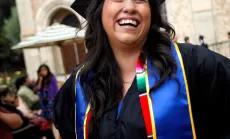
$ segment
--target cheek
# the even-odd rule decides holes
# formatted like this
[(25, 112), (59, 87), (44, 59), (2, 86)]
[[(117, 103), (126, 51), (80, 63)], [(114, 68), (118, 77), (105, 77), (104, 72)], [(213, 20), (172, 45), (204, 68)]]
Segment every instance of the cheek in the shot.
[(115, 15), (116, 17), (116, 11), (115, 13), (116, 9), (114, 8), (117, 7), (113, 5), (111, 1), (105, 1), (103, 6), (102, 15), (102, 23), (104, 28), (107, 33), (111, 31), (114, 25)]
[(45, 76), (46, 74), (45, 70), (44, 72), (43, 70), (41, 73), (42, 76)]
[(146, 10), (144, 14), (145, 15), (144, 19), (146, 23), (144, 24), (146, 24), (146, 28), (149, 29), (151, 24), (151, 15), (150, 11), (151, 13), (150, 9), (148, 10)]
[(14, 97), (13, 97), (10, 96), (6, 98), (6, 100), (11, 102), (14, 101)]
[(108, 20), (106, 12), (106, 10), (107, 9), (103, 8), (102, 15), (102, 24), (105, 30), (106, 30), (108, 24), (106, 24), (107, 20)]

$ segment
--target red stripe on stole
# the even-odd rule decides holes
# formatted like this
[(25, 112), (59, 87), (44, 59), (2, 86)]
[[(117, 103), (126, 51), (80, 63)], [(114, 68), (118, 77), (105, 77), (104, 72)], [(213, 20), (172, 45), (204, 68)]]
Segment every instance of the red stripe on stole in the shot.
[(86, 131), (85, 136), (86, 134), (86, 139), (88, 139), (89, 130), (88, 132), (89, 128), (89, 122), (91, 118), (92, 112), (91, 110), (90, 110), (87, 115), (86, 123), (85, 128), (85, 133)]
[(149, 135), (153, 135), (152, 130), (152, 126), (150, 114), (150, 110), (148, 102), (148, 97), (147, 95), (145, 96), (140, 97), (140, 100), (142, 111), (143, 116), (144, 120), (147, 133), (147, 137)]

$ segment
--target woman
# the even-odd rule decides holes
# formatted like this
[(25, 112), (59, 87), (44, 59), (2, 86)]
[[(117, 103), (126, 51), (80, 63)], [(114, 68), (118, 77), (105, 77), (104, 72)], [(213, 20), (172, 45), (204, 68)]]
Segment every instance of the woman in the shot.
[(41, 116), (43, 118), (47, 119), (49, 122), (50, 128), (52, 128), (54, 136), (55, 135), (57, 134), (57, 139), (59, 135), (54, 127), (53, 122), (53, 110), (54, 100), (56, 95), (58, 91), (58, 87), (56, 78), (55, 77), (51, 72), (48, 66), (44, 64), (40, 66), (37, 72), (38, 74), (37, 89), (36, 89), (39, 94), (41, 106), (42, 111)]
[[(156, 0), (90, 0), (86, 17), (88, 24), (85, 38), (85, 42), (88, 52), (86, 59), (82, 66), (77, 67), (61, 89), (56, 98), (55, 103), (55, 123), (61, 134), (64, 139), (74, 139), (76, 134), (78, 139), (113, 139), (117, 138), (126, 139), (144, 139), (148, 138), (171, 139), (196, 139), (227, 138), (230, 134), (230, 60), (207, 49), (189, 44), (172, 44), (170, 38), (174, 37), (174, 30), (167, 22), (163, 21), (160, 12), (162, 1)], [(80, 8), (76, 8), (77, 1), (74, 2), (73, 8), (78, 11)], [(161, 31), (160, 27), (165, 29), (165, 31)], [(84, 17), (84, 12), (80, 12)]]
[(22, 98), (23, 102), (25, 102), (26, 105), (29, 110), (37, 110), (39, 105), (39, 96), (32, 91), (34, 90), (32, 90), (28, 87), (30, 83), (30, 81), (27, 76), (21, 76), (23, 77), (19, 77), (16, 81), (15, 84), (17, 91), (18, 89), (17, 95), (18, 93), (18, 96)]
[(13, 139), (13, 136), (12, 131), (17, 129), (21, 127), (26, 124), (26, 120), (23, 116), (23, 114), (14, 107), (15, 101), (15, 97), (12, 97), (12, 94), (15, 93), (14, 89), (11, 87), (6, 86), (8, 85), (0, 85), (0, 137), (4, 139)]

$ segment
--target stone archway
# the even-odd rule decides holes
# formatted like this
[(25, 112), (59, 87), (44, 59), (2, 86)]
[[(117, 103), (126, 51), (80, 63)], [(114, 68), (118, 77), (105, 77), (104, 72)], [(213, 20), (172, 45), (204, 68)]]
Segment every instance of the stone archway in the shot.
[[(75, 26), (73, 25), (67, 24), (73, 21), (68, 21), (69, 17), (69, 16), (76, 17), (76, 20), (78, 20), (79, 25), (85, 26), (86, 23), (84, 18), (82, 17), (72, 9), (70, 8), (71, 2), (72, 4), (71, 0), (60, 0), (58, 1), (51, 0), (44, 2), (39, 9), (36, 15), (35, 22), (37, 31), (39, 31), (45, 28), (55, 22), (59, 22), (59, 23), (71, 26)], [(51, 67), (53, 67), (53, 69), (57, 74), (62, 73), (70, 73), (74, 67), (78, 64), (79, 64), (79, 59), (77, 63), (76, 59), (75, 50), (75, 45), (71, 44), (62, 44), (62, 46), (60, 47), (54, 47), (40, 48), (45, 50), (43, 51), (47, 53), (48, 51), (50, 59), (53, 59), (53, 62), (50, 62)], [(83, 52), (80, 51), (83, 50), (85, 51), (84, 44), (78, 44), (76, 46), (78, 50), (78, 56), (80, 60), (83, 59)], [(41, 53), (42, 57), (46, 57), (42, 54)]]
[(65, 1), (67, 0), (58, 1), (54, 1), (54, 0), (52, 1), (46, 1), (39, 9), (36, 15), (35, 20), (36, 27), (37, 31), (39, 31), (43, 29), (49, 25), (54, 13), (60, 9), (65, 9), (73, 13), (77, 17), (80, 22), (84, 27), (85, 21), (86, 20), (72, 9), (71, 10), (70, 6), (72, 2), (71, 0)]

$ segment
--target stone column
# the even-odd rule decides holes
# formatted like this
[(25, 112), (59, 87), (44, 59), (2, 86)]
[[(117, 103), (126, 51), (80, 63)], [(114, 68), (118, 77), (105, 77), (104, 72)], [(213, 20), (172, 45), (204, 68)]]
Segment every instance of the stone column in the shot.
[(190, 38), (190, 42), (193, 43), (195, 42), (195, 34), (193, 22), (193, 18), (191, 8), (191, 1), (189, 0), (166, 0), (166, 8), (167, 12), (168, 22), (172, 24), (175, 28), (179, 43), (180, 42), (184, 42), (184, 37), (187, 36)]
[(229, 32), (230, 30), (230, 0), (213, 0), (213, 4), (215, 5), (214, 14), (215, 17), (216, 39), (218, 43), (217, 48), (218, 48), (218, 52), (223, 55), (229, 58), (230, 58), (230, 45), (227, 36), (227, 32)]
[(18, 14), (20, 25), (21, 34), (21, 38), (25, 38), (29, 36), (34, 35), (34, 34), (36, 30), (35, 31), (35, 26), (33, 14), (32, 5), (31, 0), (16, 0), (16, 2)]
[[(19, 20), (21, 33), (21, 40), (23, 40), (30, 36), (34, 35), (36, 31), (35, 26), (33, 12), (32, 7), (31, 0), (16, 0), (16, 4), (18, 13)], [(39, 50), (37, 49), (25, 49), (23, 50), (26, 69), (28, 76), (32, 79), (36, 79), (37, 77), (37, 72), (36, 74), (37, 69), (40, 64), (40, 57)]]

